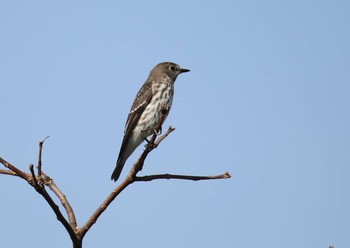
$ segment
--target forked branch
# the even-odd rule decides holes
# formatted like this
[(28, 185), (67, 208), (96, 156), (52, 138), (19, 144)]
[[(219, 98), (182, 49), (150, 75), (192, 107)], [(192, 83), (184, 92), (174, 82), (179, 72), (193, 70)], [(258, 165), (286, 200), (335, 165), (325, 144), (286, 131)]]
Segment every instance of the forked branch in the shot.
[[(74, 248), (81, 248), (83, 238), (100, 216), (120, 193), (128, 186), (134, 182), (144, 182), (161, 179), (169, 179), (192, 180), (197, 181), (202, 180), (225, 179), (230, 178), (230, 174), (226, 172), (220, 175), (212, 176), (175, 175), (173, 174), (160, 174), (144, 176), (137, 176), (138, 172), (140, 172), (149, 153), (159, 145), (175, 128), (171, 127), (162, 135), (158, 138), (158, 133), (165, 118), (168, 110), (164, 109), (158, 125), (154, 133), (142, 154), (133, 165), (125, 179), (112, 191), (81, 228), (78, 227), (75, 215), (73, 209), (65, 196), (54, 182), (53, 179), (42, 171), (42, 153), (43, 145), (47, 137), (43, 140), (39, 142), (39, 150), (37, 168), (37, 175), (35, 173), (33, 164), (29, 166), (30, 173), (26, 173), (11, 164), (4, 159), (0, 157), (0, 162), (8, 169), (0, 170), (0, 174), (17, 176), (25, 180), (44, 198), (56, 215), (57, 219), (62, 223), (71, 238)], [(63, 215), (59, 208), (44, 187), (46, 186), (57, 196), (67, 215), (68, 219)]]

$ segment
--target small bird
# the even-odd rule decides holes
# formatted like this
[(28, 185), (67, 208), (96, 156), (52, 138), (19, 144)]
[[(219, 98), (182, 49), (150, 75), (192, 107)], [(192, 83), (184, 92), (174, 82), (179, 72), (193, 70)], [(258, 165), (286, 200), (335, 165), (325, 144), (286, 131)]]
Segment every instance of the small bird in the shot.
[(151, 135), (154, 134), (156, 127), (159, 123), (161, 116), (162, 109), (170, 110), (172, 104), (174, 89), (174, 82), (179, 74), (190, 71), (189, 69), (185, 69), (174, 63), (170, 62), (164, 62), (156, 65), (151, 71), (147, 79), (137, 94), (130, 110), (125, 126), (124, 136), (118, 158), (116, 163), (116, 167), (111, 176), (112, 180), (117, 181), (120, 175), (126, 161), (138, 146)]

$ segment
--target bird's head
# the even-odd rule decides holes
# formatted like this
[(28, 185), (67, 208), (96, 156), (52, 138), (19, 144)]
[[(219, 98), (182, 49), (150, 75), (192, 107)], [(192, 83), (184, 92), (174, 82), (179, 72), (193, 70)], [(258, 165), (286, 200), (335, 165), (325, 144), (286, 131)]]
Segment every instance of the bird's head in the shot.
[(163, 62), (156, 65), (151, 72), (151, 75), (163, 75), (165, 74), (172, 79), (175, 80), (179, 74), (186, 72), (188, 72), (191, 70), (182, 68), (177, 64), (172, 62)]

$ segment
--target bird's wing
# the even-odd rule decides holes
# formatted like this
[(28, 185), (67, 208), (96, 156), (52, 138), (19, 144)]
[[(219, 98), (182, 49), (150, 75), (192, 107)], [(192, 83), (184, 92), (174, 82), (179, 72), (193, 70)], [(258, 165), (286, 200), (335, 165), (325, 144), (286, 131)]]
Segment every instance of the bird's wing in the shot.
[(147, 105), (148, 105), (152, 98), (152, 86), (151, 82), (146, 82), (141, 88), (135, 98), (132, 106), (129, 113), (125, 127), (124, 139), (122, 145), (126, 145), (125, 142), (131, 134), (138, 122)]
[(125, 157), (125, 149), (127, 149), (128, 144), (133, 131), (135, 128), (142, 114), (151, 100), (152, 98), (152, 86), (151, 82), (146, 82), (141, 88), (136, 96), (130, 111), (126, 122), (124, 135), (120, 151), (118, 157), (115, 169), (112, 174), (111, 179), (115, 181), (118, 179), (122, 170), (126, 160), (130, 154)]

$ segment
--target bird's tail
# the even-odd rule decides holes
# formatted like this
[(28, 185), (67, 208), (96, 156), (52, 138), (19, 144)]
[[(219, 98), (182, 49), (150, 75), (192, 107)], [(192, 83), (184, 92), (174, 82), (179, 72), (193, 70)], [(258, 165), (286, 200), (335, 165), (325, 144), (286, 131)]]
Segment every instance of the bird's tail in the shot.
[(116, 166), (111, 176), (111, 179), (115, 181), (117, 181), (120, 176), (122, 170), (126, 161), (125, 160), (120, 158), (120, 160), (119, 158), (116, 164)]

